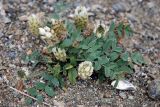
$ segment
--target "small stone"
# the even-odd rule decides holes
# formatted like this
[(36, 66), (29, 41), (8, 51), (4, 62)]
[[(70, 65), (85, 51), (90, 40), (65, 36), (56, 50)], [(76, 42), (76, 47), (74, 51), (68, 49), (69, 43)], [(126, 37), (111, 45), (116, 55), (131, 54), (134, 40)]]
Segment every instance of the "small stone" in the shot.
[(28, 16), (24, 15), (22, 16), (20, 16), (19, 19), (21, 21), (27, 21), (28, 20)]
[(11, 22), (11, 21), (8, 17), (4, 17), (3, 20), (4, 23), (6, 24)]
[(129, 101), (130, 100), (133, 100), (135, 98), (132, 96), (128, 96)]
[(155, 7), (155, 3), (153, 2), (148, 2), (147, 4), (148, 8), (152, 8)]
[(119, 96), (123, 99), (126, 99), (127, 97), (126, 93), (122, 92), (120, 94), (119, 92)]
[(150, 98), (155, 99), (160, 99), (160, 80), (158, 79), (153, 81), (149, 84), (148, 89), (148, 94)]
[(131, 14), (127, 14), (128, 19), (132, 22), (137, 22), (138, 20), (135, 16)]
[(0, 37), (2, 37), (4, 35), (0, 30)]
[(130, 7), (128, 4), (122, 2), (118, 2), (120, 3), (113, 4), (112, 9), (113, 7), (113, 11), (114, 10), (117, 12), (121, 12), (130, 11), (131, 8)]

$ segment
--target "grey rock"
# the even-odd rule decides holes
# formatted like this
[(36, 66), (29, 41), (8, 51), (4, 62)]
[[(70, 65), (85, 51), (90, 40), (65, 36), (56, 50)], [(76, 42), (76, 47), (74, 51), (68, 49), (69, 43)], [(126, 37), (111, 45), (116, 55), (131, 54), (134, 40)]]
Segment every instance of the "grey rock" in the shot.
[(130, 100), (133, 100), (135, 98), (132, 96), (128, 96), (129, 101)]
[(11, 20), (7, 17), (3, 17), (2, 20), (5, 24), (6, 22), (6, 24), (11, 22)]
[(152, 8), (155, 7), (155, 3), (153, 2), (148, 2), (147, 5), (148, 8)]
[(126, 93), (122, 92), (120, 94), (119, 92), (119, 96), (123, 99), (126, 99), (127, 97)]
[(153, 81), (149, 84), (148, 89), (148, 94), (150, 98), (155, 99), (160, 99), (160, 79), (158, 79)]
[(117, 3), (112, 5), (113, 10), (115, 10), (117, 12), (124, 12), (132, 10), (131, 9), (131, 8), (128, 4), (121, 2)]
[(0, 38), (4, 35), (0, 30)]
[(138, 22), (138, 20), (135, 16), (131, 14), (127, 14), (128, 19), (132, 22)]

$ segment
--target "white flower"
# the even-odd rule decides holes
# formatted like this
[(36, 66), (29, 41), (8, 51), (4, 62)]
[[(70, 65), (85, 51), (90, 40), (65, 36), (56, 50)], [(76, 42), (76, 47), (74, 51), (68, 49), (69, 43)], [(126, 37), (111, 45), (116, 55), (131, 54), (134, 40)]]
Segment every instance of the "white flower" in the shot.
[(41, 35), (45, 35), (46, 33), (45, 29), (43, 28), (39, 28), (39, 34)]
[(104, 22), (98, 21), (97, 21), (95, 25), (94, 33), (95, 33), (98, 38), (102, 38), (100, 37), (105, 36), (109, 29), (110, 28), (103, 23)]
[(75, 16), (78, 16), (83, 17), (88, 16), (88, 14), (87, 9), (83, 6), (78, 6), (75, 10)]
[(47, 26), (45, 26), (44, 29), (48, 32), (50, 32), (50, 28)]
[(91, 62), (89, 61), (83, 61), (85, 62), (81, 62), (79, 65), (78, 70), (78, 75), (83, 79), (87, 79), (88, 78), (92, 75), (94, 67), (93, 69), (93, 67)]
[(56, 20), (52, 18), (51, 21), (53, 26), (55, 24)]
[(43, 36), (41, 36), (42, 39), (51, 38), (53, 35), (51, 32), (50, 28), (46, 26), (43, 28), (39, 28), (39, 34)]
[(66, 51), (65, 50), (60, 48), (54, 47), (52, 50), (53, 53), (56, 59), (63, 62), (66, 61)]

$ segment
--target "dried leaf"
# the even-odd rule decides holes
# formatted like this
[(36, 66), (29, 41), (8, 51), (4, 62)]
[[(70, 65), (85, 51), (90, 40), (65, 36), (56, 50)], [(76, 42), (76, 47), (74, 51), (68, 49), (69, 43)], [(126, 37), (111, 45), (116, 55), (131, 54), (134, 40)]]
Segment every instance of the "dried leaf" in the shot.
[(18, 90), (23, 91), (25, 86), (24, 87), (23, 79), (22, 81), (21, 79), (17, 81), (16, 88)]
[[(121, 90), (136, 90), (136, 87), (128, 81), (126, 80), (119, 80), (119, 81), (116, 87), (114, 88)], [(111, 85), (114, 87), (116, 83), (116, 80), (112, 82)]]

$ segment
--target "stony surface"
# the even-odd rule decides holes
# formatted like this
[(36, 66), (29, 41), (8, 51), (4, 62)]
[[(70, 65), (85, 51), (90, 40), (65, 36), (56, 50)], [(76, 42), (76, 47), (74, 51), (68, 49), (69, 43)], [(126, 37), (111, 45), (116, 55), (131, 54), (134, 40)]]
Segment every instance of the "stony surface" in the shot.
[[(69, 16), (68, 11), (72, 11), (77, 5), (84, 5), (88, 8), (91, 15), (90, 18), (93, 22), (95, 18), (96, 19), (103, 19), (107, 25), (109, 21), (118, 19), (122, 17), (128, 18), (131, 25), (135, 32), (134, 36), (130, 39), (125, 40), (123, 44), (125, 45), (126, 49), (130, 51), (137, 50), (141, 52), (144, 55), (148, 65), (140, 67), (135, 66), (135, 73), (127, 78), (137, 87), (137, 91), (116, 91), (111, 87), (110, 82), (106, 80), (105, 82), (99, 85), (93, 80), (85, 81), (79, 81), (75, 86), (67, 85), (67, 90), (65, 91), (57, 89), (57, 96), (54, 98), (50, 98), (46, 96), (45, 101), (49, 103), (49, 104), (53, 104), (55, 100), (63, 102), (67, 107), (74, 106), (81, 106), (98, 107), (96, 106), (105, 107), (145, 107), (160, 106), (158, 99), (152, 100), (148, 95), (148, 83), (160, 77), (160, 22), (160, 7), (160, 0), (64, 0), (69, 3), (71, 9), (65, 11), (64, 16)], [(38, 49), (43, 47), (36, 38), (28, 32), (27, 27), (27, 21), (26, 17), (33, 13), (45, 12), (46, 15), (53, 13), (55, 11), (53, 5), (58, 1), (56, 0), (2, 0), (0, 2), (0, 105), (5, 105), (10, 104), (10, 106), (24, 104), (24, 96), (21, 95), (8, 88), (8, 85), (15, 87), (17, 82), (17, 71), (21, 70), (25, 67), (29, 68), (30, 72), (36, 73), (43, 70), (44, 68), (32, 71), (29, 66), (24, 63), (21, 59), (21, 56), (29, 50), (33, 50)], [(32, 80), (33, 84), (36, 81), (36, 77)]]
[(160, 99), (160, 80), (157, 79), (157, 80), (152, 81), (149, 85), (148, 89), (148, 93), (151, 98), (156, 99)]

